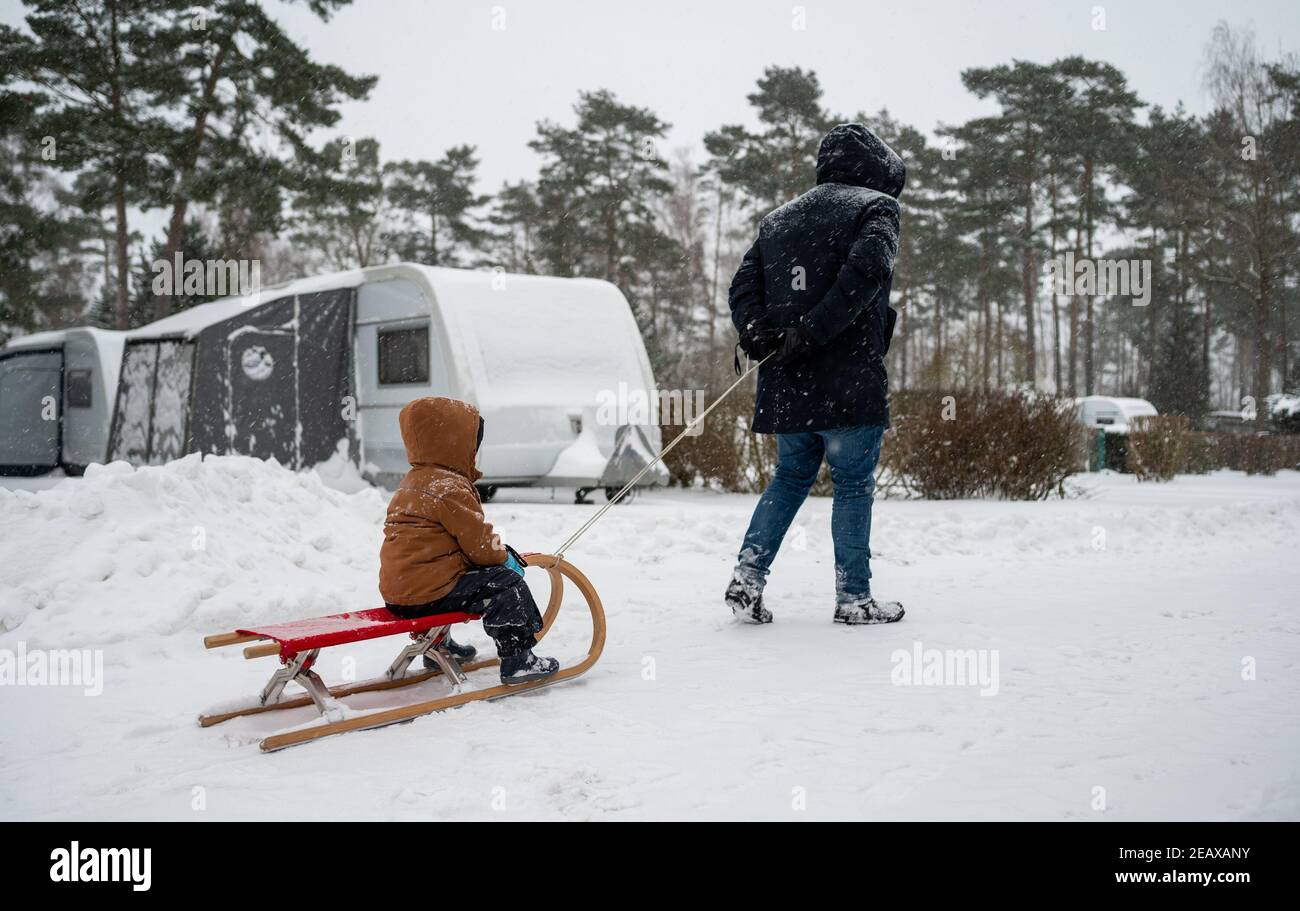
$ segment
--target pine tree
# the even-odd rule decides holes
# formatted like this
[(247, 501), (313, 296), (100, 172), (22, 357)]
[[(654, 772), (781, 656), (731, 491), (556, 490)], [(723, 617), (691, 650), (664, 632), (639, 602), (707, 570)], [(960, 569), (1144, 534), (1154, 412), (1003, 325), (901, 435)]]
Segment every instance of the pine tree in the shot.
[(1044, 189), (1049, 151), (1057, 146), (1052, 134), (1060, 127), (1056, 118), (1069, 91), (1057, 77), (1053, 67), (1018, 60), (1009, 65), (970, 69), (962, 73), (963, 84), (979, 98), (990, 97), (998, 103), (1001, 110), (986, 132), (989, 139), (994, 140), (1005, 180), (1015, 188), (1017, 219), (1017, 242), (1020, 264), (1020, 285), (1025, 334), (1023, 381), (1033, 386), (1037, 381), (1037, 301), (1042, 224), (1038, 221), (1041, 195)]
[[(273, 140), (302, 153), (309, 130), (333, 126), (339, 120), (338, 106), (342, 101), (365, 99), (375, 83), (375, 76), (352, 76), (336, 66), (316, 63), (255, 0), (222, 0), (197, 10), (189, 3), (170, 3), (166, 26), (158, 35), (157, 57), (166, 64), (157, 68), (146, 83), (150, 105), (173, 115), (151, 144), (164, 150), (167, 177), (150, 203), (166, 207), (171, 212), (161, 258), (170, 258), (181, 245), (191, 204), (218, 201), (233, 179), (257, 185), (256, 194), (269, 203), (281, 199), (277, 188), (291, 178), (265, 140)], [(244, 212), (258, 217), (249, 234), (278, 223), (278, 205), (268, 209), (245, 207)], [(306, 6), (323, 21), (351, 0), (306, 0)], [(155, 317), (165, 316), (171, 307), (170, 297), (156, 297)]]
[[(473, 190), (478, 162), (473, 146), (461, 145), (449, 149), (439, 161), (401, 161), (387, 165), (384, 169), (388, 184), (388, 198), (393, 210), (405, 216), (410, 224), (394, 238), (395, 248), (400, 258), (435, 266), (459, 266), (480, 251), (488, 236), (487, 232), (475, 224), (472, 211), (486, 204), (490, 197), (475, 194)], [(419, 224), (427, 218), (427, 226)]]
[(31, 141), (39, 98), (29, 93), (0, 93), (0, 343), (17, 332), (60, 326), (78, 316), (86, 307), (85, 289), (93, 266), (88, 254), (93, 237), (93, 225), (76, 207), (75, 193), (67, 189), (40, 155), (41, 144)]
[(487, 221), (495, 228), (492, 243), (498, 264), (504, 264), (508, 271), (529, 274), (536, 273), (538, 269), (535, 251), (537, 232), (543, 216), (534, 185), (525, 180), (513, 184), (506, 182), (495, 198)]
[[(1053, 72), (1068, 88), (1068, 102), (1055, 108), (1062, 134), (1059, 145), (1073, 150), (1072, 170), (1077, 209), (1074, 220), (1075, 234), (1080, 242), (1079, 257), (1094, 258), (1098, 234), (1104, 225), (1115, 220), (1118, 212), (1106, 190), (1118, 170), (1132, 153), (1134, 113), (1141, 103), (1135, 93), (1129, 90), (1125, 76), (1112, 65), (1075, 56), (1053, 63)], [(1098, 369), (1095, 362), (1096, 332), (1093, 317), (1093, 296), (1083, 297), (1082, 325), (1082, 353), (1077, 351), (1075, 332), (1071, 333), (1071, 383), (1073, 387), (1076, 357), (1082, 361), (1083, 393), (1092, 395), (1096, 390)]]
[(923, 221), (918, 227), (937, 236), (927, 245), (938, 255), (945, 236), (968, 237), (977, 249), (971, 267), (971, 289), (979, 330), (979, 385), (985, 389), (1002, 384), (1003, 345), (999, 303), (1013, 296), (1018, 282), (1014, 261), (1017, 251), (1014, 222), (1018, 200), (1015, 185), (1006, 179), (1008, 164), (999, 137), (1004, 127), (999, 117), (973, 119), (958, 127), (942, 131), (949, 140), (952, 159), (943, 163), (951, 200), (943, 217), (931, 225)]
[(0, 25), (0, 70), (9, 78), (34, 84), (40, 104), (34, 130), (53, 141), (55, 166), (68, 172), (95, 171), (105, 175), (108, 203), (114, 211), (114, 324), (123, 329), (127, 325), (129, 292), (128, 211), (159, 178), (161, 159), (154, 141), (166, 131), (166, 124), (149, 103), (148, 87), (156, 83), (171, 51), (163, 45), (168, 5), (160, 0), (98, 0), (74, 5), (58, 0), (27, 0), (30, 11), (26, 18), (31, 37)]
[(538, 233), (538, 252), (554, 273), (565, 275), (595, 275), (621, 285), (626, 292), (637, 285), (637, 271), (654, 262), (661, 246), (669, 242), (656, 225), (651, 198), (670, 192), (671, 185), (665, 176), (669, 166), (658, 156), (657, 146), (669, 127), (648, 109), (622, 104), (609, 91), (583, 92), (575, 109), (578, 121), (572, 129), (548, 121), (538, 124), (538, 137), (528, 144), (544, 158), (536, 190), (543, 217)]
[(388, 206), (378, 142), (371, 137), (355, 141), (338, 139), (326, 143), (320, 150), (303, 152), (295, 185), (296, 241), (320, 251), (330, 266), (337, 269), (362, 268), (383, 262), (389, 254)]
[(1167, 308), (1167, 315), (1152, 358), (1151, 379), (1147, 397), (1161, 414), (1185, 415), (1197, 422), (1209, 411), (1209, 378), (1200, 354), (1200, 341), (1194, 317), (1189, 307), (1175, 303)]
[(787, 202), (815, 184), (815, 163), (820, 140), (833, 124), (833, 118), (821, 106), (822, 89), (815, 73), (798, 67), (788, 68), (773, 66), (765, 69), (755, 91), (746, 97), (764, 129), (756, 134), (739, 125), (726, 125), (704, 136), (705, 147), (713, 159), (712, 166), (726, 182), (741, 189), (762, 214)]

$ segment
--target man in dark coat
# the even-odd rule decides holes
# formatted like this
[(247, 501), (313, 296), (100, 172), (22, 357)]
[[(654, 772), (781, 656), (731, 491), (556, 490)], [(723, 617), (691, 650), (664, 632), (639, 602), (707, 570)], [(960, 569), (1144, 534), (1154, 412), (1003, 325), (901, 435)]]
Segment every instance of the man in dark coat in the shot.
[(900, 227), (899, 197), (907, 172), (901, 159), (887, 144), (861, 124), (840, 124), (823, 137), (817, 159), (817, 186), (761, 219), (757, 240), (745, 255), (730, 287), (729, 303), (742, 348), (755, 361), (772, 355), (759, 369), (753, 431), (777, 435), (779, 462), (772, 481), (757, 505), (725, 597), (735, 616), (749, 623), (772, 621), (761, 596), (771, 564), (793, 519), (815, 481), (823, 458), (828, 462), (834, 487), (832, 527), (836, 565), (836, 621), (851, 624), (891, 622), (903, 617), (902, 605), (872, 598), (869, 541), (875, 470), (883, 433), (889, 423), (885, 358), (897, 314), (888, 305)]

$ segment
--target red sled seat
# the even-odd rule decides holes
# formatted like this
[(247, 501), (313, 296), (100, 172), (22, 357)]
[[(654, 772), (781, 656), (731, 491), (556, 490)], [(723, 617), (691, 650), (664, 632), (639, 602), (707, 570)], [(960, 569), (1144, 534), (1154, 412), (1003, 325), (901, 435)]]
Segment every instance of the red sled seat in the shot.
[(262, 691), (259, 702), (264, 707), (279, 702), (287, 683), (299, 683), (323, 715), (335, 705), (331, 692), (313, 668), (320, 651), (325, 648), (402, 634), (408, 635), (410, 640), (388, 668), (384, 678), (391, 684), (406, 678), (408, 667), (415, 658), (423, 656), (435, 663), (457, 689), (465, 680), (464, 671), (451, 655), (440, 647), (451, 625), (479, 619), (480, 615), (466, 612), (448, 612), (407, 619), (399, 617), (386, 608), (376, 608), (290, 622), (237, 629), (232, 633), (205, 638), (205, 645), (210, 648), (254, 640), (264, 640), (261, 644), (246, 648), (243, 653), (247, 659), (278, 654), (281, 664)]
[(272, 640), (279, 644), (279, 656), (286, 661), (303, 652), (400, 634), (420, 635), (432, 629), (479, 619), (480, 615), (460, 612), (436, 614), (410, 619), (399, 617), (386, 608), (375, 608), (297, 621), (238, 629), (236, 633), (243, 636)]

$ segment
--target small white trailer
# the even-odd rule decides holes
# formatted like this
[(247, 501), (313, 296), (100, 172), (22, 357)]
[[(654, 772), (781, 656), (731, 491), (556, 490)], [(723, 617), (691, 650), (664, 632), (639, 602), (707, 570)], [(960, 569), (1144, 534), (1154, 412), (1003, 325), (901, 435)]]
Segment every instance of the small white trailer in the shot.
[(1157, 409), (1149, 402), (1143, 399), (1127, 397), (1094, 396), (1079, 397), (1075, 400), (1080, 422), (1088, 426), (1102, 429), (1109, 434), (1125, 434), (1129, 432), (1131, 421), (1136, 418), (1158, 415)]
[(87, 465), (105, 460), (124, 338), (124, 333), (86, 327), (43, 332), (11, 340), (0, 351), (0, 475), (38, 475), (60, 468), (71, 474), (80, 474)]
[[(245, 453), (303, 468), (329, 458), (345, 440), (350, 455), (373, 481), (391, 485), (408, 467), (396, 417), (402, 406), (421, 395), (444, 395), (468, 401), (481, 411), (487, 427), (479, 461), (485, 496), (504, 486), (574, 487), (580, 492), (619, 487), (646, 463), (662, 442), (658, 425), (628, 423), (602, 405), (617, 396), (653, 397), (654, 377), (629, 304), (615, 286), (603, 281), (449, 269), (402, 263), (314, 277), (198, 306), (127, 334), (111, 447), (111, 457), (152, 464), (190, 452)], [(647, 485), (667, 481), (661, 465), (644, 479)]]

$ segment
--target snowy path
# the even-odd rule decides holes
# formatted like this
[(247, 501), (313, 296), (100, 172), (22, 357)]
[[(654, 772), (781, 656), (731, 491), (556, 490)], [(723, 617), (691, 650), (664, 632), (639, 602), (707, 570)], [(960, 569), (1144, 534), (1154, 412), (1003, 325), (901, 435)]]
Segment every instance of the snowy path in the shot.
[[(271, 665), (201, 649), (201, 636), (252, 619), (287, 619), (372, 604), (382, 495), (369, 489), (349, 495), (249, 459), (222, 459), (133, 472), (108, 471), (41, 490), (0, 493), (0, 649), (103, 648), (106, 680), (102, 696), (67, 687), (0, 687), (0, 818), (734, 818), (1005, 819), (1300, 818), (1300, 473), (1257, 479), (1227, 473), (1147, 487), (1124, 477), (1087, 477), (1082, 498), (1041, 503), (879, 501), (873, 536), (877, 592), (907, 604), (908, 618), (894, 626), (849, 629), (831, 624), (830, 500), (810, 500), (775, 569), (768, 597), (777, 622), (765, 628), (737, 627), (718, 601), (753, 497), (662, 491), (615, 510), (569, 554), (606, 599), (610, 635), (603, 659), (585, 678), (552, 689), (263, 756), (254, 744), (264, 733), (309, 719), (306, 710), (198, 729), (197, 710), (257, 691)], [(927, 649), (997, 650), (997, 695), (981, 695), (978, 686), (893, 686), (891, 654), (918, 641)], [(531, 492), (487, 508), (509, 542), (535, 550), (556, 545), (591, 510)], [(385, 666), (396, 646), (373, 643), (323, 656), (322, 674), (336, 680), (349, 657), (367, 677)], [(589, 634), (578, 602), (546, 643), (556, 655), (576, 658)], [(370, 694), (354, 705), (389, 704), (394, 694)], [(1257, 663), (1257, 680), (1241, 679), (1246, 657)], [(468, 639), (489, 647), (476, 626)]]

